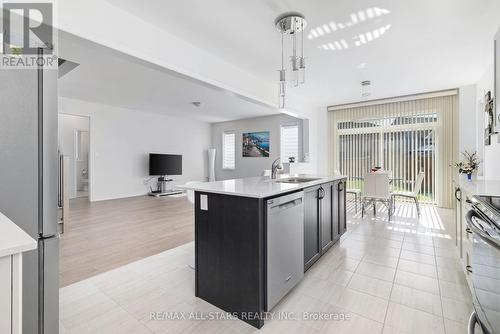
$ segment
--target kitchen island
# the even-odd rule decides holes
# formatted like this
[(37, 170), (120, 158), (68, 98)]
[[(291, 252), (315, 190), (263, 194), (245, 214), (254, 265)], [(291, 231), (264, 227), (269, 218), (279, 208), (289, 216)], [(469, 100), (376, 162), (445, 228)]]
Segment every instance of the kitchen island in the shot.
[(193, 184), (181, 187), (195, 192), (195, 295), (258, 328), (262, 327), (267, 314), (302, 278), (305, 272), (335, 243), (346, 230), (345, 177), (337, 176), (286, 175), (276, 179), (257, 177)]

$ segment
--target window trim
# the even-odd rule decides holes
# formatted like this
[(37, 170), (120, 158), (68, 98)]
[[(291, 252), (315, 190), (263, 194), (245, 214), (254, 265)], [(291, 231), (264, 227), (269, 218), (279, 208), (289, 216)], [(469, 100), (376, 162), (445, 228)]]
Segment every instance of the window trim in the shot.
[[(222, 153), (221, 160), (222, 170), (227, 170), (229, 171), (236, 170), (236, 132), (233, 130), (229, 130), (227, 131), (223, 131), (222, 134)], [(226, 135), (230, 135), (233, 134), (234, 136), (234, 145), (233, 149), (234, 153), (234, 167), (226, 167), (224, 166), (225, 156), (225, 150), (226, 152), (225, 145), (225, 137)]]

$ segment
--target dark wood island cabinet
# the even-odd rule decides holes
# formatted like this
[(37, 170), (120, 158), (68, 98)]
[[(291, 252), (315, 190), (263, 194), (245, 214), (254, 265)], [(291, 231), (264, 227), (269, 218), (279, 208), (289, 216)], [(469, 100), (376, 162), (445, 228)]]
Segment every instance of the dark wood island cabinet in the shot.
[(305, 240), (304, 247), (304, 271), (308, 269), (331, 247), (338, 241), (340, 237), (346, 230), (346, 213), (345, 180), (339, 180), (304, 189), (304, 208), (305, 212), (304, 223), (304, 236)]
[[(304, 249), (297, 253), (304, 259), (297, 259), (304, 272), (339, 239), (346, 229), (345, 200), (345, 177), (328, 177), (312, 184), (281, 186), (278, 191), (265, 184), (261, 187), (266, 190), (256, 194), (247, 189), (248, 194), (243, 191), (238, 192), (237, 187), (234, 194), (229, 191), (218, 191), (213, 189), (215, 185), (193, 187), (195, 194), (195, 295), (257, 328), (262, 328), (267, 312), (271, 311), (268, 302), (268, 252), (271, 248), (275, 253), (277, 244), (269, 245), (272, 240), (268, 240), (268, 204), (287, 196), (294, 199), (279, 205), (285, 207), (296, 205), (296, 211), (300, 207), (300, 218), (289, 224), (300, 224), (300, 231), (303, 235), (303, 244), (299, 243)], [(297, 231), (297, 225), (290, 225)], [(283, 279), (288, 281), (292, 275)]]

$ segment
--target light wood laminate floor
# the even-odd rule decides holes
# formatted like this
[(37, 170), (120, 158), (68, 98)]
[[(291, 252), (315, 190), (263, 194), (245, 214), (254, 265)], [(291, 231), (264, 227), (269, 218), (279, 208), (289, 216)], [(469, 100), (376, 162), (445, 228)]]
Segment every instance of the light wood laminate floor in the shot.
[(60, 286), (63, 287), (107, 271), (178, 246), (194, 240), (194, 209), (185, 197), (169, 197), (155, 198), (146, 196), (95, 202), (90, 202), (85, 198), (78, 198), (70, 201), (70, 218), (65, 227), (65, 233), (61, 236), (60, 257)]

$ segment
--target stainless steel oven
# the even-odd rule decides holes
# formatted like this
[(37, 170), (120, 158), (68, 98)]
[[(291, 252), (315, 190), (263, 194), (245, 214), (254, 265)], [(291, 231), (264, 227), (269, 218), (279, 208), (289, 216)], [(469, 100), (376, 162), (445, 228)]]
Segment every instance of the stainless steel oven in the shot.
[(472, 273), (474, 311), (470, 318), (469, 325), (469, 333), (473, 333), (477, 323), (486, 334), (500, 334), (500, 197), (486, 196), (474, 196), (472, 202), (472, 209), (466, 214), (467, 232), (472, 234), (472, 251), (470, 267), (466, 269)]

